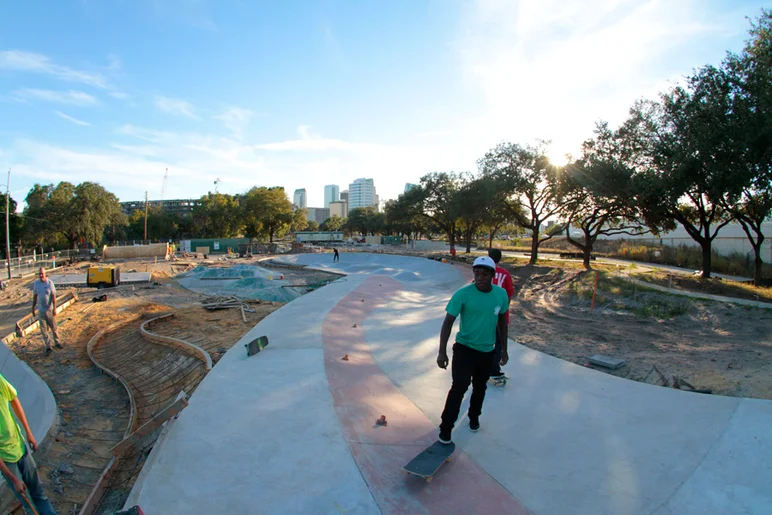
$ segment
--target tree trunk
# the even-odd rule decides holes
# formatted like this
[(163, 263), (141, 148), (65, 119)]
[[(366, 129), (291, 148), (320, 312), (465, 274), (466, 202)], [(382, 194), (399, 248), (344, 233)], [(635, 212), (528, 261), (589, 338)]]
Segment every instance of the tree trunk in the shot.
[(711, 278), (711, 264), (712, 259), (711, 250), (711, 244), (709, 241), (701, 244), (702, 250), (702, 277), (706, 279)]
[(273, 243), (274, 230), (273, 229), (269, 229), (269, 243)]
[(466, 252), (467, 254), (471, 252), (471, 247), (472, 235), (473, 229), (467, 229), (465, 232), (465, 238)]
[(761, 285), (762, 279), (762, 271), (763, 261), (761, 257), (761, 240), (757, 243), (753, 242), (752, 245), (754, 252), (754, 285), (757, 287)]
[(588, 245), (585, 245), (583, 249), (583, 265), (586, 270), (591, 270), (591, 266), (590, 261), (592, 247)]
[(591, 253), (593, 249), (595, 240), (591, 235), (589, 230), (586, 228), (583, 229), (585, 240), (584, 248), (582, 246), (583, 256), (583, 265), (586, 270), (591, 270), (591, 262), (590, 264)]
[(529, 262), (530, 265), (535, 265), (537, 261), (538, 257), (539, 237), (539, 232), (540, 224), (532, 225), (532, 237), (531, 254)]
[(490, 233), (489, 242), (489, 248), (493, 248), (493, 243), (495, 235), (498, 229), (498, 227), (493, 227)]

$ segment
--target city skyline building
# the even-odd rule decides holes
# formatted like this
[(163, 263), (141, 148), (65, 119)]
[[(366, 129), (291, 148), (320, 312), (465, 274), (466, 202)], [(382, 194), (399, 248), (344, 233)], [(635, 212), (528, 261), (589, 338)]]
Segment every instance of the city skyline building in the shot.
[(340, 189), (338, 185), (331, 184), (333, 185), (326, 185), (324, 188), (324, 207), (329, 208), (329, 204), (336, 201), (340, 200)]
[(314, 221), (320, 225), (330, 217), (330, 208), (321, 208), (307, 207), (307, 221)]
[(303, 209), (307, 208), (307, 196), (305, 188), (303, 188), (294, 190), (293, 201), (293, 205), (299, 209)]
[(377, 203), (378, 199), (373, 178), (360, 178), (349, 184), (348, 195), (348, 208), (349, 212), (354, 209), (375, 206), (377, 210)]
[(348, 205), (346, 201), (341, 200), (339, 201), (331, 202), (329, 206), (329, 216), (331, 217), (336, 215), (342, 218), (348, 218)]

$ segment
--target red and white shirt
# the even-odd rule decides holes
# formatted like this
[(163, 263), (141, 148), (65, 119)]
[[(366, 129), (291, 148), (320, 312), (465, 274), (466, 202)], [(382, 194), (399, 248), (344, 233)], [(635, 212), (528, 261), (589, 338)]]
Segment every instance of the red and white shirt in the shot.
[[(511, 275), (508, 271), (501, 267), (497, 266), (495, 275), (493, 280), (493, 284), (497, 286), (502, 287), (507, 293), (509, 300), (514, 296), (514, 288), (512, 279)], [(506, 321), (508, 325), (510, 321), (510, 317), (509, 310), (507, 310), (506, 315)]]

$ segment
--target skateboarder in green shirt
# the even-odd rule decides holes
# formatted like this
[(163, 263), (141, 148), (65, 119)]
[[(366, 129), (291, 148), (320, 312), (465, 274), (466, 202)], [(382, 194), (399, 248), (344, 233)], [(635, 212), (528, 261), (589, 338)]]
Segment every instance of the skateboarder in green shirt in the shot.
[(459, 414), (463, 398), (471, 382), (472, 392), (468, 414), (470, 431), (476, 432), (480, 427), (479, 418), (481, 414), (485, 393), (495, 357), (495, 345), (498, 333), (503, 343), (500, 364), (505, 365), (508, 359), (506, 332), (506, 316), (509, 300), (506, 290), (492, 284), (496, 269), (494, 261), (488, 255), (476, 259), (473, 264), (474, 282), (461, 288), (454, 293), (446, 308), (446, 316), (442, 325), (437, 363), (440, 368), (446, 369), (448, 364), (447, 345), (455, 318), (460, 317), (460, 326), (453, 349), (452, 374), (452, 385), (447, 397), (440, 426), (439, 441), (445, 444), (451, 443), (451, 433)]

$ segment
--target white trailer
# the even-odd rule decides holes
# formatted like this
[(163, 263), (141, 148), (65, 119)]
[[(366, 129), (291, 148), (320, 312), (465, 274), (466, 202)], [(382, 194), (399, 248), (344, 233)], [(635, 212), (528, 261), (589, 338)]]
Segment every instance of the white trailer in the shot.
[(301, 231), (296, 233), (296, 241), (300, 243), (317, 242), (343, 242), (343, 233), (339, 231)]

